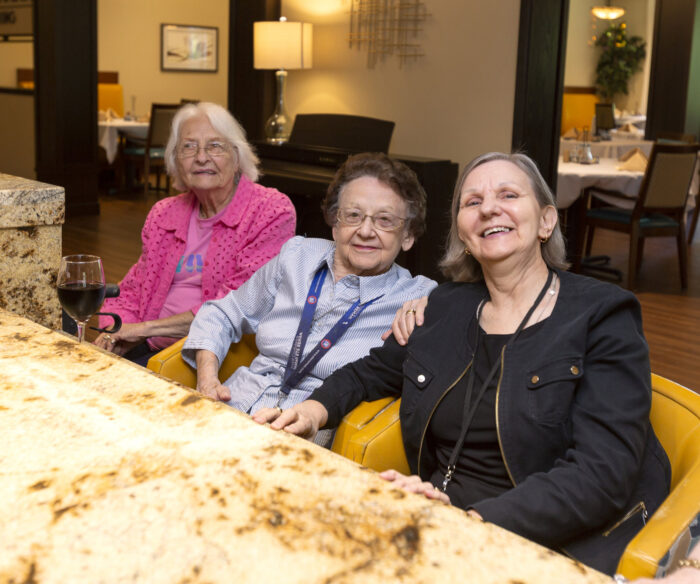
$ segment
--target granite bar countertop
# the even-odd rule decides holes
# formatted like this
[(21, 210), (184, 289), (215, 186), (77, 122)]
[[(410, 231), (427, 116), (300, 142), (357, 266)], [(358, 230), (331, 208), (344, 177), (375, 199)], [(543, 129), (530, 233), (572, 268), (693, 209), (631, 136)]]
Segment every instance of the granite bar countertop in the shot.
[(56, 278), (62, 252), (62, 225), (64, 221), (64, 188), (0, 173), (0, 254), (4, 260), (0, 264), (0, 307), (29, 318), (46, 326), (57, 329), (61, 327), (61, 309), (55, 289)]
[(474, 520), (458, 509), (401, 491), (351, 461), (294, 436), (259, 425), (224, 404), (214, 402), (128, 362), (0, 310), (0, 534), (0, 581), (53, 583), (80, 582), (330, 582), (334, 583), (443, 582), (562, 584), (608, 583), (607, 577), (493, 525)]
[(65, 194), (64, 188), (6, 174), (0, 173), (0, 229), (6, 228), (63, 224), (64, 220)]

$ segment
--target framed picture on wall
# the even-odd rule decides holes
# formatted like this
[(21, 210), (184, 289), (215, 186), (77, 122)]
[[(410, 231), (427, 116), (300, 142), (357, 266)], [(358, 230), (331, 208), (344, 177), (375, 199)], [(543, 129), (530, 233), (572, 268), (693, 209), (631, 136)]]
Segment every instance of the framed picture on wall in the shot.
[(161, 24), (161, 71), (218, 72), (218, 28), (169, 24)]

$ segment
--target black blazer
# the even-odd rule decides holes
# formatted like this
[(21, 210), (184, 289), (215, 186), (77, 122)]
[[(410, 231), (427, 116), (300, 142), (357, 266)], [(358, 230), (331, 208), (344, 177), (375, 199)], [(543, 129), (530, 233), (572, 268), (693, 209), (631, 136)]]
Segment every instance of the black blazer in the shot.
[[(643, 507), (650, 516), (668, 494), (671, 466), (650, 425), (651, 386), (647, 344), (643, 336), (640, 305), (634, 295), (616, 286), (566, 272), (557, 272), (561, 282), (559, 295), (552, 313), (535, 334), (504, 349), (496, 402), (496, 420), (501, 452), (514, 488), (497, 497), (481, 501), (473, 506), (485, 519), (546, 546), (556, 548), (600, 570), (613, 574), (625, 546), (643, 525)], [(401, 394), (400, 418), (406, 454), (411, 470), (427, 481), (438, 463), (425, 432), (438, 403), (470, 365), (474, 350), (477, 304), (488, 295), (484, 284), (445, 283), (431, 293), (424, 326), (417, 328), (404, 348), (391, 339), (364, 358), (337, 371), (310, 397), (321, 402), (329, 411), (328, 427), (336, 427), (344, 415), (361, 401)]]

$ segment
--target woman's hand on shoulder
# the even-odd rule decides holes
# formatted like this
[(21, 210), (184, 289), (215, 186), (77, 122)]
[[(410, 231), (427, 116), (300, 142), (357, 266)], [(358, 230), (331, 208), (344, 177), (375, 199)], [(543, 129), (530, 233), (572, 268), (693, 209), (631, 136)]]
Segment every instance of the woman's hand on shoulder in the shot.
[(423, 481), (418, 475), (405, 475), (393, 469), (379, 473), (381, 478), (408, 492), (423, 495), (427, 498), (441, 501), (450, 505), (450, 500), (449, 496), (438, 489), (431, 483), (427, 481)]
[(321, 427), (326, 423), (328, 416), (327, 410), (320, 402), (313, 400), (306, 400), (286, 410), (278, 408), (268, 408), (262, 409), (252, 415), (252, 419), (260, 424), (269, 423), (271, 428), (275, 430), (284, 430), (292, 434), (311, 440), (315, 437)]
[(382, 336), (382, 340), (386, 340), (392, 333), (399, 345), (406, 345), (408, 339), (416, 326), (421, 326), (424, 322), (424, 315), (425, 309), (428, 303), (428, 297), (424, 296), (420, 298), (407, 301), (403, 305), (396, 313), (391, 329), (386, 331)]

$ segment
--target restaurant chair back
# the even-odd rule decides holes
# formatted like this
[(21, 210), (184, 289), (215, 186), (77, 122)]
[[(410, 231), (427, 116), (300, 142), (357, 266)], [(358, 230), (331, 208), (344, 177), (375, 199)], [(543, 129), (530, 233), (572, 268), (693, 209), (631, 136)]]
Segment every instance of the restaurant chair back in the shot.
[[(587, 231), (585, 255), (590, 255), (595, 229), (601, 228), (624, 232), (630, 234), (630, 248), (628, 262), (628, 288), (633, 289), (636, 283), (636, 277), (642, 259), (645, 237), (672, 236), (677, 240), (681, 285), (684, 290), (687, 286), (687, 250), (686, 246), (685, 211), (690, 186), (697, 160), (700, 144), (662, 144), (654, 143), (637, 199), (632, 209), (615, 206), (591, 207), (591, 199), (596, 193), (619, 199), (629, 205), (630, 199), (622, 193), (593, 186), (585, 189), (585, 212), (582, 218), (582, 228)], [(583, 257), (583, 238), (579, 238), (578, 249), (575, 258)], [(581, 267), (578, 259), (574, 269)]]
[(670, 461), (671, 469), (671, 489), (668, 496), (642, 529), (627, 546), (618, 565), (617, 571), (628, 579), (661, 577), (676, 565), (677, 561), (687, 555), (691, 526), (697, 526), (700, 519), (700, 395), (668, 379), (652, 374), (652, 403), (650, 418), (655, 432)]
[[(144, 194), (148, 193), (150, 186), (150, 174), (153, 169), (156, 173), (156, 190), (160, 190), (160, 182), (161, 172), (165, 169), (164, 150), (169, 137), (173, 119), (177, 111), (182, 106), (179, 104), (152, 103), (148, 132), (144, 144), (132, 139), (122, 149), (122, 157), (124, 164), (132, 163), (142, 169)], [(170, 180), (166, 173), (166, 180), (165, 193), (169, 192)]]
[(656, 139), (660, 143), (681, 143), (692, 144), (697, 142), (696, 136), (692, 134), (675, 132), (659, 132)]

